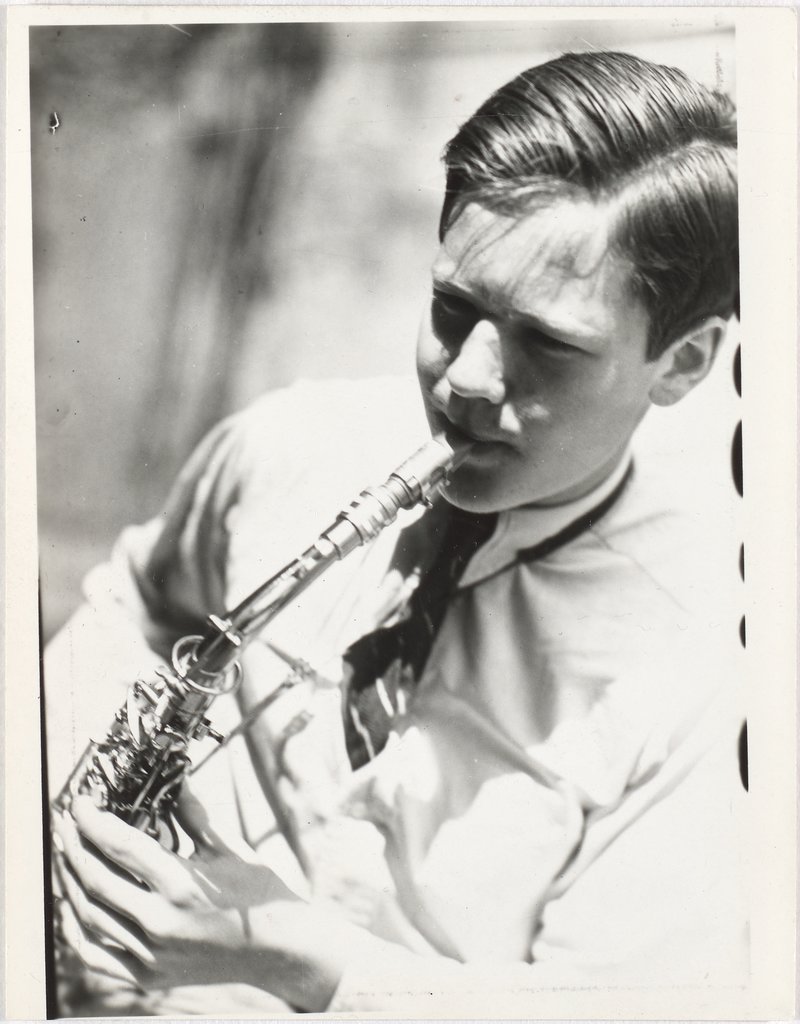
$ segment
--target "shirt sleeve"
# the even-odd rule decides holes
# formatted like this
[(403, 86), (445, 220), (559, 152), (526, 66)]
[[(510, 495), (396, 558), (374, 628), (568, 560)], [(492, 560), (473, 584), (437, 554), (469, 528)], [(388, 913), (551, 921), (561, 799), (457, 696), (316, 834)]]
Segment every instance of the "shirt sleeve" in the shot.
[(187, 633), (196, 632), (207, 612), (223, 607), (227, 545), (226, 517), (236, 503), (243, 467), (241, 463), (241, 417), (232, 417), (218, 425), (198, 447), (177, 480), (163, 512), (144, 525), (127, 528), (119, 538), (108, 561), (91, 571), (84, 582), (84, 602), (48, 646), (44, 655), (44, 672), (49, 788), (56, 793), (89, 740), (105, 735), (114, 711), (135, 679), (149, 674), (168, 655), (175, 640)]

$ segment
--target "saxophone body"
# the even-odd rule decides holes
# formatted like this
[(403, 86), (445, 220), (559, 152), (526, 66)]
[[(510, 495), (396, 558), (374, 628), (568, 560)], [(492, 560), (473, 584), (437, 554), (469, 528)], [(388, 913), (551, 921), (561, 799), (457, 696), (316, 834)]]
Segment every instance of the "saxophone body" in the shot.
[(220, 674), (217, 687), (197, 687), (188, 671), (192, 651), (202, 637), (185, 637), (176, 645), (170, 667), (159, 668), (155, 681), (136, 680), (129, 688), (125, 702), (116, 712), (103, 740), (90, 742), (55, 802), (56, 809), (66, 810), (77, 794), (88, 794), (98, 806), (177, 850), (178, 839), (173, 822), (173, 811), (180, 784), (191, 764), (189, 751), (192, 743), (210, 736), (221, 741), (205, 714), (216, 696), (233, 689), (238, 679), (238, 667)]
[[(177, 850), (179, 841), (173, 814), (182, 781), (192, 767), (190, 749), (196, 741), (210, 738), (222, 744), (226, 740), (213, 729), (206, 713), (216, 698), (235, 689), (241, 674), (239, 658), (246, 645), (261, 632), (275, 616), (336, 561), (373, 539), (395, 519), (399, 510), (430, 502), (450, 471), (468, 453), (469, 445), (454, 446), (440, 434), (404, 461), (381, 485), (365, 489), (318, 537), (312, 545), (223, 616), (209, 615), (204, 634), (183, 637), (174, 646), (170, 665), (158, 669), (154, 681), (135, 680), (103, 739), (90, 742), (53, 805), (57, 810), (67, 810), (75, 796), (88, 793), (97, 805)], [(292, 666), (294, 674), (247, 716), (248, 723), (278, 692), (304, 674), (305, 663), (281, 654)]]

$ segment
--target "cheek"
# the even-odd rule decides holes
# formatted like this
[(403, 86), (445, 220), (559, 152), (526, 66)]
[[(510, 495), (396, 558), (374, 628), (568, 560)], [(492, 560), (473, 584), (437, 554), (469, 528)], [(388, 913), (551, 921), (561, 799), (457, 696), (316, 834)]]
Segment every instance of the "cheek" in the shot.
[[(529, 427), (533, 434), (545, 427), (552, 431), (564, 431), (585, 443), (588, 436), (604, 434), (620, 417), (620, 392), (628, 390), (617, 363), (601, 365), (594, 359), (573, 359), (555, 360), (540, 359), (534, 369), (529, 364), (524, 375), (518, 372), (516, 376), (517, 385), (514, 406), (521, 423)], [(628, 422), (627, 399), (622, 400), (622, 418)]]
[(616, 443), (624, 435), (631, 433), (647, 408), (647, 388), (639, 378), (617, 359), (604, 364), (587, 366), (584, 372), (568, 380), (562, 380), (554, 385), (554, 408), (559, 421), (566, 426), (575, 437), (581, 437), (586, 445)]
[(421, 325), (418, 334), (416, 352), (416, 366), (419, 379), (421, 383), (431, 385), (443, 375), (447, 364), (447, 354), (445, 349), (436, 337), (431, 328), (429, 317), (425, 317)]
[(594, 382), (594, 389), (598, 396), (603, 397), (612, 393), (618, 394), (624, 392), (628, 386), (622, 366), (618, 360), (614, 359), (601, 368)]
[(595, 401), (616, 421), (626, 422), (631, 418), (637, 420), (649, 406), (649, 394), (651, 379), (648, 371), (638, 366), (630, 366), (625, 360), (613, 359), (598, 376), (595, 386)]
[(510, 383), (511, 402), (522, 422), (537, 425), (549, 421), (555, 422), (574, 416), (575, 410), (581, 407), (585, 399), (585, 391), (580, 374), (575, 366), (566, 361), (548, 360), (542, 357), (534, 361), (529, 357), (522, 363), (515, 365), (507, 376)]

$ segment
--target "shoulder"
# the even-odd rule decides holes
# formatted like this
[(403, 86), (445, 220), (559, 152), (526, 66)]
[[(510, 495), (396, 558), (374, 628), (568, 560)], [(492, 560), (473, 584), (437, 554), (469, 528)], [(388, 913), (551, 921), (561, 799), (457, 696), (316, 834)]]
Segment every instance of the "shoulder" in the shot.
[(339, 456), (340, 473), (349, 462), (369, 465), (371, 458), (390, 458), (396, 454), (398, 461), (408, 454), (408, 446), (422, 440), (424, 421), (418, 389), (412, 377), (387, 377), (356, 380), (337, 379), (319, 380), (300, 380), (290, 386), (266, 393), (228, 421), (230, 428), (236, 433), (241, 454), (254, 466), (296, 463), (301, 457), (319, 465), (331, 456)]
[(412, 379), (387, 377), (361, 380), (303, 381), (263, 396), (235, 417), (231, 427), (237, 436), (231, 471), (236, 479), (237, 499), (226, 515), (226, 530), (231, 539), (229, 554), (229, 578), (245, 589), (284, 564), (287, 551), (300, 550), (367, 486), (380, 482), (429, 436), (417, 387)]
[(235, 493), (239, 502), (253, 491), (272, 490), (290, 481), (294, 489), (301, 480), (316, 480), (320, 486), (331, 473), (345, 485), (366, 483), (373, 472), (389, 471), (428, 437), (418, 386), (412, 377), (386, 377), (357, 380), (304, 380), (267, 392), (239, 411), (224, 418), (203, 440), (181, 474), (191, 482), (197, 479), (224, 481), (226, 493)]
[(736, 580), (740, 537), (739, 500), (732, 486), (724, 492), (706, 489), (704, 494), (697, 490), (687, 501), (671, 476), (662, 474), (653, 462), (639, 460), (634, 463), (633, 472), (629, 483), (617, 504), (591, 529), (592, 540), (622, 563), (650, 578), (657, 587), (683, 607), (690, 608), (706, 598), (709, 587), (722, 588)]
[(290, 417), (297, 427), (307, 425), (313, 429), (310, 419), (313, 412), (339, 411), (343, 423), (349, 421), (354, 423), (382, 410), (385, 416), (398, 418), (408, 414), (408, 402), (419, 402), (418, 387), (411, 376), (387, 376), (358, 379), (336, 378), (319, 379), (301, 378), (291, 384), (262, 394), (235, 416), (240, 422), (251, 426), (277, 416)]
[(634, 438), (634, 469), (632, 479), (622, 498), (593, 532), (597, 541), (653, 578), (656, 584), (686, 609), (697, 610), (714, 595), (740, 590), (738, 563), (742, 533), (741, 500), (735, 485), (731, 465), (731, 444), (740, 409), (739, 400), (728, 374), (720, 372), (675, 407), (651, 410)]

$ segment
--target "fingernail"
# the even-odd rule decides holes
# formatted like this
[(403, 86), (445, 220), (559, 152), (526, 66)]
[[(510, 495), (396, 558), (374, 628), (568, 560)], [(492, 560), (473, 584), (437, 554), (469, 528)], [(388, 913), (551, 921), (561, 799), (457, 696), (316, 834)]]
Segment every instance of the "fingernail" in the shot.
[(58, 833), (53, 833), (52, 838), (52, 842), (57, 851), (64, 854), (64, 845), (62, 839)]

